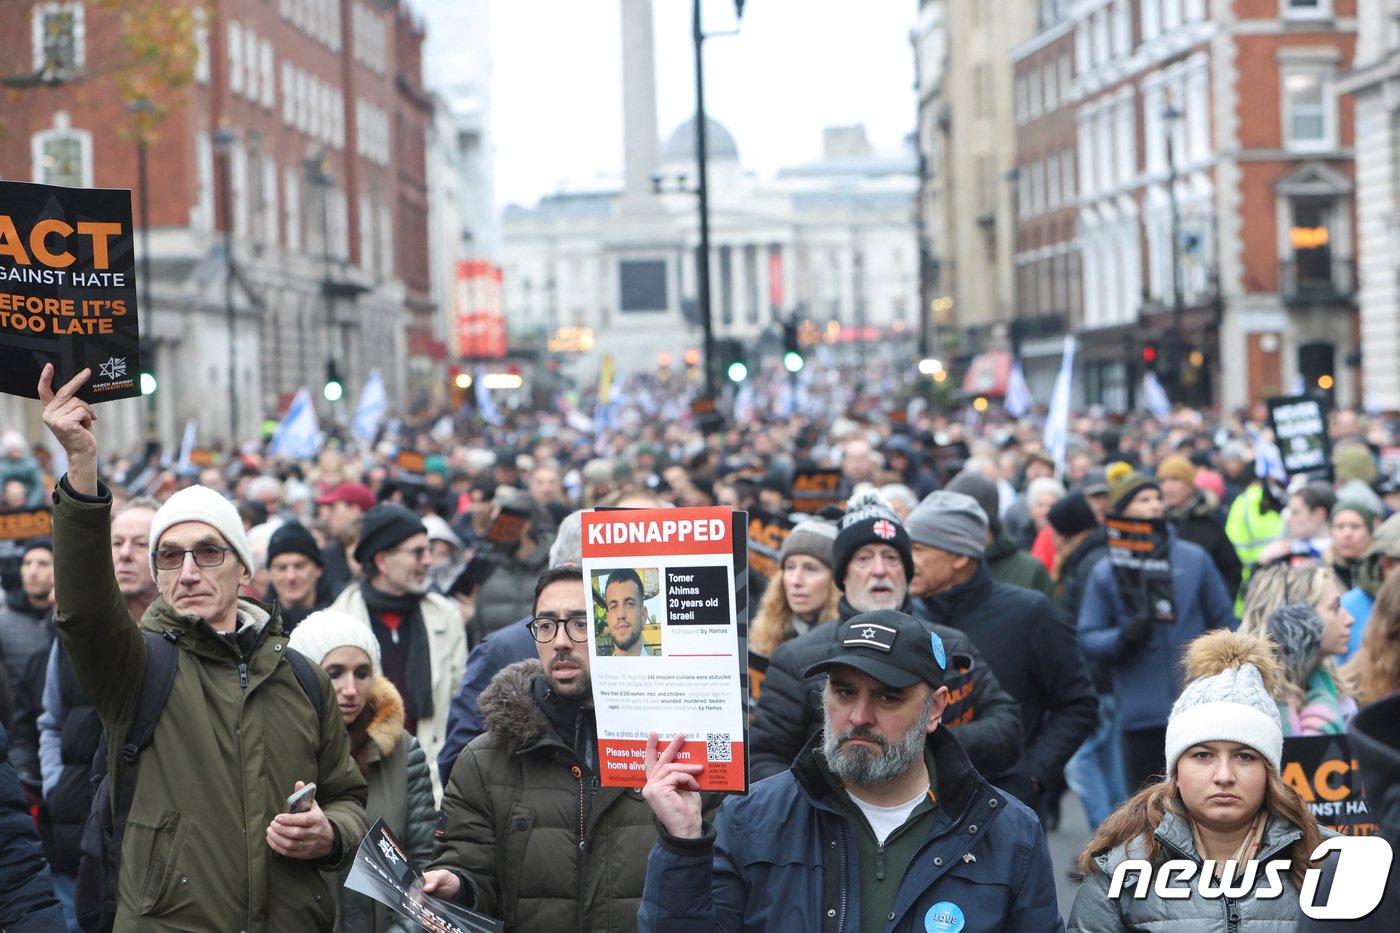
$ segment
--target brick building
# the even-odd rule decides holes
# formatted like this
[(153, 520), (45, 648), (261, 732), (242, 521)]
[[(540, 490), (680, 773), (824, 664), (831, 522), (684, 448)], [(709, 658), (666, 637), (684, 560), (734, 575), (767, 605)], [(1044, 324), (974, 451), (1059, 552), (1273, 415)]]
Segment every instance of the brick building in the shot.
[(1356, 33), (1355, 0), (1086, 0), (1071, 5), (1075, 36), (1074, 78), (1069, 99), (1077, 125), (1078, 195), (1077, 233), (1083, 266), (1082, 367), (1087, 400), (1119, 409), (1131, 404), (1147, 352), (1176, 396), (1196, 404), (1242, 405), (1296, 386), (1332, 391), (1340, 404), (1355, 404), (1359, 390), (1354, 274), (1351, 104), (1335, 94), (1334, 80), (1350, 65)]
[[(11, 92), (0, 142), (0, 174), (47, 183), (132, 188), (140, 256), (142, 226), (149, 222), (151, 282), (143, 284), (142, 320), (161, 385), (149, 410), (139, 402), (112, 403), (107, 437), (113, 446), (133, 446), (150, 427), (169, 445), (190, 418), (197, 419), (200, 444), (250, 437), (302, 385), (313, 389), (323, 423), (345, 419), (370, 368), (381, 369), (391, 399), (405, 399), (412, 352), (429, 353), (433, 325), (427, 250), (426, 132), (432, 109), (421, 80), (422, 26), (405, 6), (387, 0), (207, 0), (194, 16), (195, 80), (145, 146), (147, 177), (141, 179), (133, 125), (141, 108), (120, 79), (123, 53), (120, 17), (105, 6), (68, 0), (0, 5), (0, 46), (19, 85), (27, 72), (47, 80)], [(333, 361), (348, 392), (338, 411), (320, 400), (319, 387)], [(187, 0), (166, 0), (173, 15), (190, 6)], [(142, 187), (149, 204), (149, 220), (141, 216)], [(23, 413), (0, 410), (13, 421)]]

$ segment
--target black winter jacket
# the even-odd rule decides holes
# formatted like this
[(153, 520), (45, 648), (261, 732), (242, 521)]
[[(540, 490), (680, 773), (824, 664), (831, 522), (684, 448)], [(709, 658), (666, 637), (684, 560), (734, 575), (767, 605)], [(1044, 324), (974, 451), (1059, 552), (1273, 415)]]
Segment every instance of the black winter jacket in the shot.
[(58, 902), (54, 897), (48, 868), (44, 860), (15, 770), (8, 763), (9, 743), (7, 733), (0, 727), (0, 928), (10, 933), (65, 933), (67, 927)]
[(1077, 640), (1076, 631), (1046, 596), (1034, 590), (994, 581), (985, 565), (980, 562), (971, 578), (929, 598), (914, 600), (917, 618), (964, 632), (981, 652), (992, 672), (1020, 704), (1024, 731), (1026, 773), (1040, 787), (1049, 786), (1097, 723), (1097, 702)]
[(90, 809), (95, 789), (91, 780), (93, 760), (102, 736), (101, 721), (81, 686), (66, 650), (59, 643), (57, 669), (58, 687), (63, 717), (60, 729), (60, 752), (63, 769), (57, 782), (45, 796), (45, 805), (41, 815), (40, 830), (46, 856), (55, 870), (67, 874), (76, 874), (81, 854), (82, 830)]
[[(750, 729), (750, 772), (752, 782), (787, 771), (812, 734), (822, 728), (824, 675), (803, 678), (803, 671), (826, 656), (839, 622), (858, 614), (843, 597), (840, 604), (840, 619), (824, 622), (773, 651)], [(950, 698), (943, 715), (943, 724), (955, 727), (958, 739), (978, 771), (1010, 793), (1027, 791), (1026, 783), (1001, 779), (1015, 768), (1022, 755), (1022, 729), (1019, 708), (1013, 697), (1004, 690), (967, 635), (944, 626), (925, 623), (943, 639), (951, 669), (946, 679)], [(902, 611), (912, 611), (907, 599)]]
[(1231, 600), (1236, 597), (1241, 583), (1242, 566), (1238, 553), (1226, 533), (1224, 523), (1220, 520), (1216, 501), (1198, 489), (1192, 500), (1179, 510), (1169, 511), (1166, 517), (1175, 528), (1180, 539), (1194, 543), (1206, 550), (1222, 577)]
[[(1059, 606), (1071, 624), (1077, 625), (1081, 605), (1091, 572), (1100, 560), (1108, 556), (1107, 532), (1100, 526), (1089, 532), (1076, 548), (1065, 558), (1061, 565)], [(1086, 659), (1087, 670), (1097, 693), (1104, 695), (1113, 693), (1112, 667), (1103, 663)]]

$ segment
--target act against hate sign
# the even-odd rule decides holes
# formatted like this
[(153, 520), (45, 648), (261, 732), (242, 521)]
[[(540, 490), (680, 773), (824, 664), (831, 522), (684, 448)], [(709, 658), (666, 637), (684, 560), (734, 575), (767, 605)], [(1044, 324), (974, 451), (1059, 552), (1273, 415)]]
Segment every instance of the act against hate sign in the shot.
[(598, 732), (601, 781), (605, 786), (640, 787), (645, 784), (644, 753), (650, 731), (668, 740), (680, 731), (688, 738), (677, 759), (705, 765), (698, 782), (703, 790), (744, 790), (748, 784), (745, 751), (747, 650), (740, 634), (747, 623), (746, 593), (736, 594), (736, 570), (746, 571), (747, 515), (720, 508), (594, 511), (583, 515), (582, 565), (592, 607), (593, 637), (589, 639), (590, 669)]
[(86, 401), (95, 402), (138, 396), (140, 365), (130, 191), (68, 188), (0, 180), (0, 392), (37, 399), (37, 380), (45, 363), (55, 364), (55, 388), (86, 367), (93, 373), (78, 395)]

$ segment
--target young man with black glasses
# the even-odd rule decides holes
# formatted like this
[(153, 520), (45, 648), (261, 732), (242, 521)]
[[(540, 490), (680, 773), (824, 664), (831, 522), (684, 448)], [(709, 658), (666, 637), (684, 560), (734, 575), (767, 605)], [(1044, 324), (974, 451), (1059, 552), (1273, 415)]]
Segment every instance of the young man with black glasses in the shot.
[[(276, 608), (238, 596), (250, 576), (251, 549), (237, 512), (224, 496), (198, 484), (177, 492), (154, 514), (149, 531), (149, 570), (159, 594), (135, 627), (114, 570), (110, 528), (111, 492), (98, 480), (94, 411), (75, 395), (91, 374), (87, 369), (55, 391), (52, 366), (46, 366), (38, 384), (44, 420), (67, 454), (68, 470), (54, 492), (56, 627), (81, 685), (106, 728), (114, 773), (138, 707), (151, 649), (142, 633), (159, 633), (177, 647), (177, 664), (150, 744), (138, 753), (134, 789), (121, 837), (114, 930), (154, 931), (236, 929), (331, 931), (335, 904), (320, 873), (349, 862), (366, 830), (366, 783), (349, 754), (349, 741), (330, 682), (313, 664), (321, 689), (321, 709), (314, 709), (292, 666)], [(315, 798), (308, 813), (284, 813), (286, 798), (303, 783), (316, 783)]]
[(503, 919), (510, 930), (635, 930), (649, 849), (657, 837), (651, 813), (637, 791), (600, 786), (588, 642), (595, 635), (590, 595), (578, 566), (566, 565), (547, 570), (538, 578), (530, 627), (539, 657), (504, 668), (479, 698), (487, 730), (461, 751), (443, 798), (444, 823), (424, 890)]

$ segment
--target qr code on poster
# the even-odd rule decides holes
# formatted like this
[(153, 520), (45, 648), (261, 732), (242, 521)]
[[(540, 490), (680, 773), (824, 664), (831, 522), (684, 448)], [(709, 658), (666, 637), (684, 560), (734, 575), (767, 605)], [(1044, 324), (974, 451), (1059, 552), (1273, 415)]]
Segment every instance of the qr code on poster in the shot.
[(732, 750), (730, 733), (708, 733), (707, 738), (707, 761), (719, 763), (732, 761)]

